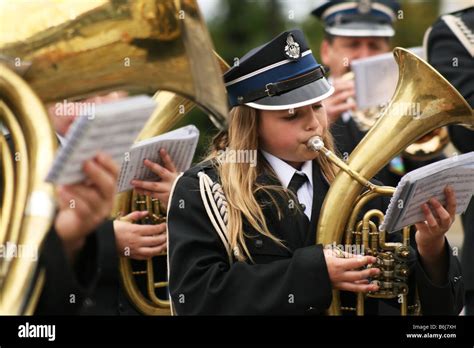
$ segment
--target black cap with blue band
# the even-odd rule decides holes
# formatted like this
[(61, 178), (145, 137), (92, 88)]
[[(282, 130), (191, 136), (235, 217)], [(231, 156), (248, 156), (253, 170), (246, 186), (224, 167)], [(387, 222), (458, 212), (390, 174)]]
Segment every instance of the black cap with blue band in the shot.
[(268, 43), (252, 50), (244, 56), (224, 75), (224, 79), (228, 94), (229, 102), (232, 107), (240, 105), (247, 105), (257, 109), (270, 110), (281, 110), (300, 107), (318, 102), (332, 94), (334, 90), (324, 76), (324, 69), (316, 60), (308, 46), (301, 30), (291, 30), (281, 34)]
[(314, 10), (312, 14), (324, 22), (325, 31), (330, 34), (336, 36), (365, 37), (392, 37), (395, 33), (393, 26), (397, 13), (400, 9), (398, 2), (394, 0), (361, 0), (355, 1), (333, 0), (328, 0), (323, 3)]

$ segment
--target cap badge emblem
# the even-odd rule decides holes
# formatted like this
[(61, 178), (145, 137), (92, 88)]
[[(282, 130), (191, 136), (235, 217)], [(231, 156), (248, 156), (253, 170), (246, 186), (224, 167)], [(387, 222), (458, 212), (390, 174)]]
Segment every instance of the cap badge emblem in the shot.
[(371, 5), (371, 0), (360, 0), (358, 6), (358, 12), (361, 14), (367, 14), (371, 11), (372, 3)]
[(300, 45), (296, 42), (295, 42), (292, 34), (288, 34), (286, 42), (288, 43), (285, 47), (285, 53), (288, 58), (292, 60), (298, 60), (301, 56), (300, 49)]

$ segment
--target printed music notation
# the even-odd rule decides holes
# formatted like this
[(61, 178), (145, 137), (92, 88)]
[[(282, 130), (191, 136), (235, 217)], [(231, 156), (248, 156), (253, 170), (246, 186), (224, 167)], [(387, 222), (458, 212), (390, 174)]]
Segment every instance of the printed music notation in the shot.
[(189, 125), (175, 130), (140, 142), (133, 145), (129, 152), (129, 156), (124, 159), (118, 181), (118, 193), (132, 189), (131, 180), (135, 179), (149, 181), (158, 181), (161, 179), (144, 165), (143, 161), (147, 159), (158, 164), (163, 165), (161, 158), (159, 153), (160, 149), (165, 149), (168, 153), (173, 161), (178, 172), (185, 171), (190, 167), (197, 145), (199, 138), (199, 130), (193, 125)]
[(114, 159), (117, 164), (121, 164), (125, 154), (129, 149), (157, 105), (153, 99), (147, 96), (135, 96), (126, 99), (97, 105), (93, 117), (86, 117), (78, 116), (66, 136), (64, 146), (59, 149), (52, 166), (47, 176), (46, 181), (56, 184), (71, 184), (83, 181), (85, 177), (82, 169), (85, 161), (91, 159), (100, 151), (107, 153)]
[(445, 159), (417, 169), (405, 175), (399, 183), (388, 208), (381, 229), (390, 232), (396, 231), (402, 228), (425, 220), (421, 207), (425, 203), (432, 197), (438, 199), (442, 205), (446, 204), (444, 189), (448, 184), (453, 188), (456, 198), (456, 214), (460, 214), (465, 211), (471, 199), (474, 192), (474, 151), (466, 154)]

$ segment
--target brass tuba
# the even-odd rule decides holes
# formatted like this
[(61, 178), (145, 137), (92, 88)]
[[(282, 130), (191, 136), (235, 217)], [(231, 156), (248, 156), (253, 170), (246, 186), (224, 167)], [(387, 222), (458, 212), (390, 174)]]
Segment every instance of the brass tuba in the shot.
[[(405, 49), (395, 48), (394, 55), (399, 67), (399, 79), (395, 93), (384, 113), (352, 153), (346, 164), (325, 148), (320, 139), (312, 138), (308, 143), (308, 147), (325, 155), (341, 169), (331, 186), (323, 205), (318, 224), (316, 240), (318, 244), (329, 245), (342, 243), (344, 238), (346, 244), (363, 245), (366, 252), (377, 257), (377, 265), (383, 270), (377, 280), (381, 286), (379, 291), (366, 296), (384, 298), (394, 298), (401, 295), (401, 314), (406, 315), (409, 311), (407, 300), (408, 288), (404, 285), (407, 275), (406, 260), (408, 256), (409, 237), (408, 229), (403, 230), (403, 243), (386, 243), (385, 232), (380, 230), (374, 220), (380, 224), (384, 216), (382, 212), (375, 210), (368, 211), (361, 222), (356, 221), (358, 214), (367, 202), (379, 195), (392, 196), (394, 189), (390, 187), (379, 187), (368, 181), (395, 156), (416, 140), (434, 129), (451, 124), (474, 125), (474, 114), (468, 103), (451, 84), (427, 63)], [(364, 294), (358, 294), (356, 307), (341, 308), (340, 295), (339, 291), (333, 289), (333, 301), (328, 311), (329, 315), (340, 315), (343, 310), (355, 311), (359, 316), (364, 314)], [(413, 115), (407, 112), (414, 103), (421, 111), (421, 115)]]
[(0, 121), (9, 132), (12, 142), (12, 152), (1, 129), (0, 134), (0, 188), (3, 192), (0, 201), (0, 244), (3, 252), (0, 258), (0, 315), (32, 315), (45, 279), (44, 271), (40, 270), (36, 279), (35, 275), (40, 247), (53, 221), (55, 205), (52, 185), (43, 182), (53, 158), (56, 145), (53, 131), (47, 113), (38, 97), (25, 81), (4, 64), (0, 63)]
[[(4, 84), (0, 89), (0, 100), (5, 100), (4, 91), (9, 91), (7, 97), (19, 103), (14, 110), (17, 118), (29, 125), (27, 119), (20, 116), (19, 111), (36, 117), (37, 130), (42, 132), (41, 147), (33, 132), (24, 133), (32, 138), (33, 160), (37, 163), (36, 152), (41, 158), (41, 176), (52, 158), (54, 138), (46, 126), (50, 125), (42, 103), (77, 99), (114, 90), (126, 90), (132, 93), (143, 93), (154, 94), (158, 91), (168, 91), (181, 95), (200, 106), (210, 114), (218, 126), (226, 123), (227, 106), (224, 87), (218, 63), (214, 57), (212, 44), (195, 0), (134, 0), (52, 1), (45, 6), (45, 2), (19, 1), (1, 4), (0, 60), (22, 72), (23, 78), (41, 101), (35, 103), (32, 97), (20, 98), (21, 93), (26, 91), (14, 77), (10, 85)], [(0, 306), (0, 313), (18, 313), (8, 308), (15, 303), (4, 295), (12, 289), (26, 289), (13, 295), (24, 301), (29, 273), (23, 268), (1, 278), (0, 290), (5, 308)], [(176, 112), (171, 112), (162, 117), (155, 117), (146, 125), (140, 137), (155, 135), (169, 128), (177, 121)], [(8, 220), (18, 225), (22, 219), (22, 214), (18, 212)], [(19, 237), (30, 240), (31, 230)], [(43, 195), (35, 195), (33, 208), (37, 208), (38, 197)], [(157, 103), (167, 96), (165, 92), (161, 92)], [(33, 181), (32, 177), (25, 179), (23, 170), (23, 182)], [(2, 159), (5, 155), (6, 147), (2, 145)], [(10, 204), (13, 200), (9, 197), (3, 204)], [(5, 210), (2, 204), (2, 223)], [(35, 177), (35, 185), (42, 180)], [(157, 108), (166, 108), (162, 102)], [(4, 76), (3, 66), (0, 79)], [(169, 111), (174, 105), (168, 104)], [(6, 192), (8, 198), (12, 192)], [(51, 144), (48, 139), (51, 134)], [(23, 18), (25, 12), (28, 16)]]

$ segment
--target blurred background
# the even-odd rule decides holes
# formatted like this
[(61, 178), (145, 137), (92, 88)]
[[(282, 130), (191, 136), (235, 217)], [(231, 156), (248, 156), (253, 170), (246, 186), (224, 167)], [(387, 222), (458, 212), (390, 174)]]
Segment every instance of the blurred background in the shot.
[[(220, 55), (229, 62), (232, 62), (233, 58), (241, 56), (250, 49), (270, 39), (286, 29), (301, 28), (308, 39), (315, 55), (319, 58), (319, 48), (322, 38), (323, 28), (316, 18), (310, 15), (311, 11), (324, 1), (320, 0), (198, 0), (202, 12), (206, 20), (215, 46)], [(401, 3), (403, 19), (399, 17), (396, 27), (397, 33), (393, 41), (394, 46), (410, 47), (421, 45), (424, 33), (440, 14), (451, 12), (472, 4), (474, 0), (402, 0)]]
[[(309, 13), (324, 1), (320, 0), (198, 0), (201, 11), (207, 23), (216, 51), (229, 65), (233, 64), (235, 58), (241, 57), (251, 49), (268, 41), (281, 32), (288, 29), (301, 28), (305, 34), (316, 58), (320, 60), (319, 49), (323, 36), (323, 28), (320, 22)], [(452, 12), (473, 4), (473, 0), (401, 0), (402, 16), (396, 23), (396, 35), (392, 41), (392, 47), (400, 46), (407, 47), (421, 46), (425, 32), (441, 14)], [(217, 131), (201, 111), (195, 110), (190, 115), (180, 126), (187, 123), (191, 120), (201, 131), (201, 137), (195, 159), (197, 162), (205, 153), (211, 138)]]

